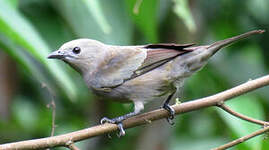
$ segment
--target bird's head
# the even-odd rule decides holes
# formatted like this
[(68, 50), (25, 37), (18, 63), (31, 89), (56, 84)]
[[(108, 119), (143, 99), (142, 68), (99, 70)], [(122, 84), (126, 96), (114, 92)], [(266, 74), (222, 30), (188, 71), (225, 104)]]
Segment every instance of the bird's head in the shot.
[(66, 43), (62, 45), (59, 49), (49, 54), (48, 58), (51, 59), (58, 59), (62, 60), (70, 65), (79, 72), (82, 73), (89, 71), (89, 69), (95, 67), (97, 63), (96, 60), (101, 54), (105, 49), (105, 45), (102, 43), (98, 41), (89, 39), (78, 39)]

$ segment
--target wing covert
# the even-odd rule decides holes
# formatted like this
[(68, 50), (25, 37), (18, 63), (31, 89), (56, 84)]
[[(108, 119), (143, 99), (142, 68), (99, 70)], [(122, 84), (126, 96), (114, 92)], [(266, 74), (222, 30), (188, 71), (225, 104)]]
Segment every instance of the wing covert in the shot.
[(114, 87), (115, 87), (121, 84), (127, 79), (131, 77), (135, 70), (137, 70), (142, 64), (146, 58), (146, 50), (140, 49), (142, 48), (130, 47), (122, 47), (118, 46), (120, 47), (114, 47), (107, 51), (102, 59), (101, 63), (98, 64), (96, 71), (91, 74), (91, 79), (89, 79), (91, 84), (95, 86), (95, 88)]

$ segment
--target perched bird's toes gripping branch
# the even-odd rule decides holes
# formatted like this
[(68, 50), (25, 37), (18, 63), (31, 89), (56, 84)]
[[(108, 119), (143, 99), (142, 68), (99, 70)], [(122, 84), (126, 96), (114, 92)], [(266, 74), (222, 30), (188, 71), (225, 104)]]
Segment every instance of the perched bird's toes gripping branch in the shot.
[(119, 137), (124, 136), (126, 132), (125, 131), (123, 127), (122, 121), (126, 118), (121, 118), (119, 117), (111, 119), (107, 118), (108, 117), (103, 117), (100, 122), (101, 124), (108, 123), (117, 124), (119, 131), (120, 131), (118, 135)]

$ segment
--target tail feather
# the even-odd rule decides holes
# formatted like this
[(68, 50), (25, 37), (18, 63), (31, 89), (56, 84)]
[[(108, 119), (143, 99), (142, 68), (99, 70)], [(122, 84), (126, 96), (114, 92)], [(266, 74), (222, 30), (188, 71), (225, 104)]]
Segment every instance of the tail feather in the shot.
[(255, 34), (261, 34), (265, 32), (265, 30), (254, 30), (252, 31), (251, 31), (244, 33), (240, 35), (235, 36), (227, 39), (216, 42), (210, 45), (209, 44), (208, 50), (211, 51), (212, 51), (212, 55), (216, 53), (217, 51), (226, 46), (230, 44), (240, 40), (248, 37)]

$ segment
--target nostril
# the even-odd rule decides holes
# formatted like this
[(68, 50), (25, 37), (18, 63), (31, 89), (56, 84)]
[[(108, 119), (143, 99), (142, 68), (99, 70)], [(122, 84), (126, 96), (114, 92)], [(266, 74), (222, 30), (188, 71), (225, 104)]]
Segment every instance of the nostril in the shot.
[(58, 51), (58, 55), (59, 54), (62, 52)]

